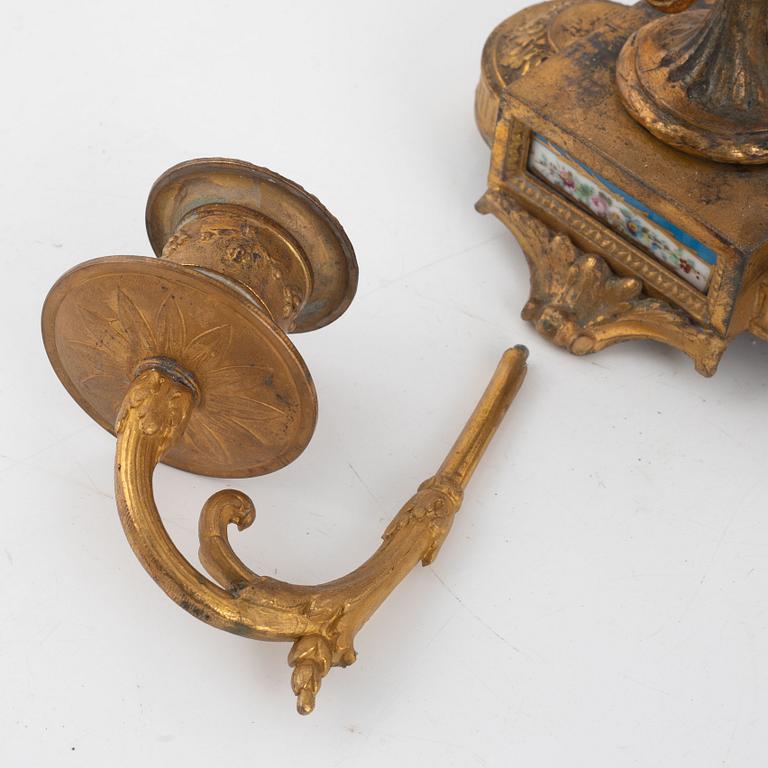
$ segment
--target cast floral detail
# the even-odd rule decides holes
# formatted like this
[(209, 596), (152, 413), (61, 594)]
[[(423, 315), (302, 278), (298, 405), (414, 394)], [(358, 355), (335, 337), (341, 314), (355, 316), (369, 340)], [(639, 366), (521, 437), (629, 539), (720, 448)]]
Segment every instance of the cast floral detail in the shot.
[(606, 223), (614, 230), (640, 246), (654, 258), (673, 269), (676, 273), (702, 292), (706, 291), (711, 276), (712, 266), (663, 231), (625, 200), (604, 187), (585, 170), (568, 161), (541, 137), (533, 136), (528, 164), (529, 169), (558, 189), (568, 197), (584, 206), (596, 217)]

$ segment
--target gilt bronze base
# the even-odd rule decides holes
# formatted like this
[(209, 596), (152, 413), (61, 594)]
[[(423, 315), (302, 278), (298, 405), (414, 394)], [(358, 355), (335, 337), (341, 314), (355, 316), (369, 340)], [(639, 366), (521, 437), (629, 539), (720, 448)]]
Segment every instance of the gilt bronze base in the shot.
[[(651, 26), (675, 19), (681, 24), (701, 24), (721, 6), (704, 1), (671, 18), (641, 2), (631, 8), (614, 2), (587, 0), (551, 0), (527, 8), (503, 22), (486, 41), (476, 99), (477, 127), (492, 149), (488, 188), (477, 209), (497, 216), (517, 236), (531, 269), (531, 296), (522, 314), (547, 338), (577, 355), (595, 352), (619, 341), (648, 338), (676, 347), (690, 356), (701, 374), (712, 376), (730, 340), (746, 330), (768, 340), (768, 167), (728, 164), (685, 152), (656, 136), (628, 110), (615, 74), (620, 60), (636, 62), (636, 47)], [(682, 8), (668, 2), (668, 11)]]

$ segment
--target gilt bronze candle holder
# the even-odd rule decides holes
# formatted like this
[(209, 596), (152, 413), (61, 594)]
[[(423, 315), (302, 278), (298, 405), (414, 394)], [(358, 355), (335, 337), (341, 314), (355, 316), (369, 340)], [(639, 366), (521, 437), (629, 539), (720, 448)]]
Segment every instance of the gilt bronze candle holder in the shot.
[(631, 7), (601, 0), (553, 0), (528, 7), (500, 24), (486, 43), (476, 101), (477, 126), (493, 150), (488, 188), (477, 209), (497, 215), (519, 239), (531, 270), (531, 296), (522, 313), (546, 337), (579, 356), (621, 341), (646, 337), (677, 347), (692, 357), (700, 374), (713, 375), (730, 340), (746, 330), (768, 340), (768, 60), (768, 0), (650, 0)]
[(311, 713), (321, 681), (332, 666), (346, 666), (355, 661), (354, 638), (368, 618), (415, 565), (433, 561), (462, 502), (463, 491), (525, 376), (527, 351), (520, 347), (506, 351), (483, 397), (442, 466), (401, 509), (383, 534), (383, 543), (367, 562), (343, 578), (316, 586), (294, 585), (256, 574), (241, 561), (230, 546), (226, 529), (233, 524), (242, 530), (253, 524), (255, 512), (251, 500), (239, 491), (223, 490), (206, 501), (199, 520), (200, 560), (213, 581), (198, 571), (175, 547), (163, 525), (153, 495), (153, 471), (159, 461), (199, 474), (228, 477), (261, 475), (282, 468), (298, 456), (311, 439), (317, 415), (317, 397), (308, 369), (285, 333), (314, 330), (336, 319), (348, 306), (356, 289), (357, 267), (353, 249), (337, 220), (303, 188), (268, 170), (232, 159), (193, 160), (170, 169), (153, 185), (147, 207), (147, 230), (158, 259), (119, 255), (86, 262), (66, 273), (50, 290), (43, 312), (43, 337), (50, 360), (63, 385), (88, 414), (117, 437), (115, 484), (120, 518), (133, 551), (154, 580), (180, 606), (207, 624), (250, 638), (293, 642), (288, 659), (299, 713)]

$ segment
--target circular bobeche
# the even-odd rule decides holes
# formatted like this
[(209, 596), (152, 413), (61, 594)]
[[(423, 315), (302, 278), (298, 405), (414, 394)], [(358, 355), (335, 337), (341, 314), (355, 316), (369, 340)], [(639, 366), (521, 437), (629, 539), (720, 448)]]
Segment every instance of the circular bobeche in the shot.
[(219, 158), (193, 160), (176, 165), (160, 176), (150, 191), (146, 212), (146, 221), (149, 238), (156, 255), (160, 256), (165, 245), (186, 215), (196, 208), (217, 203), (243, 206), (270, 218), (286, 230), (298, 241), (310, 263), (313, 281), (313, 289), (295, 322), (293, 330), (299, 332), (314, 330), (328, 324), (339, 317), (349, 305), (356, 291), (358, 274), (356, 258), (351, 244), (338, 221), (318, 200), (297, 184), (269, 170), (243, 161)]
[(317, 416), (317, 397), (307, 366), (286, 336), (245, 292), (183, 266), (147, 257), (113, 256), (86, 262), (67, 272), (51, 289), (43, 310), (43, 337), (52, 366), (69, 393), (99, 424), (114, 433), (119, 407), (142, 362), (154, 358), (169, 358), (193, 375), (201, 396), (182, 436), (163, 458), (164, 463), (195, 473), (223, 477), (241, 477), (265, 474), (287, 465), (303, 451), (313, 434)]

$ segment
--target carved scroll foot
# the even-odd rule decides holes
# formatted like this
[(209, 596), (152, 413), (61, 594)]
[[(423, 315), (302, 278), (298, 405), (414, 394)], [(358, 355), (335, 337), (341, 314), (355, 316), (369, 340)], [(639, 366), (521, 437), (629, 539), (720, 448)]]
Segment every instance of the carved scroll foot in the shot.
[(567, 235), (552, 230), (508, 197), (491, 189), (476, 206), (481, 213), (493, 213), (506, 225), (519, 241), (530, 268), (531, 294), (522, 314), (546, 338), (575, 355), (586, 355), (620, 342), (636, 339), (652, 339), (672, 346), (691, 356), (698, 372), (707, 377), (714, 375), (728, 342), (712, 331), (697, 325), (683, 312), (660, 300), (645, 296), (639, 279), (616, 276), (602, 256), (581, 252)]

